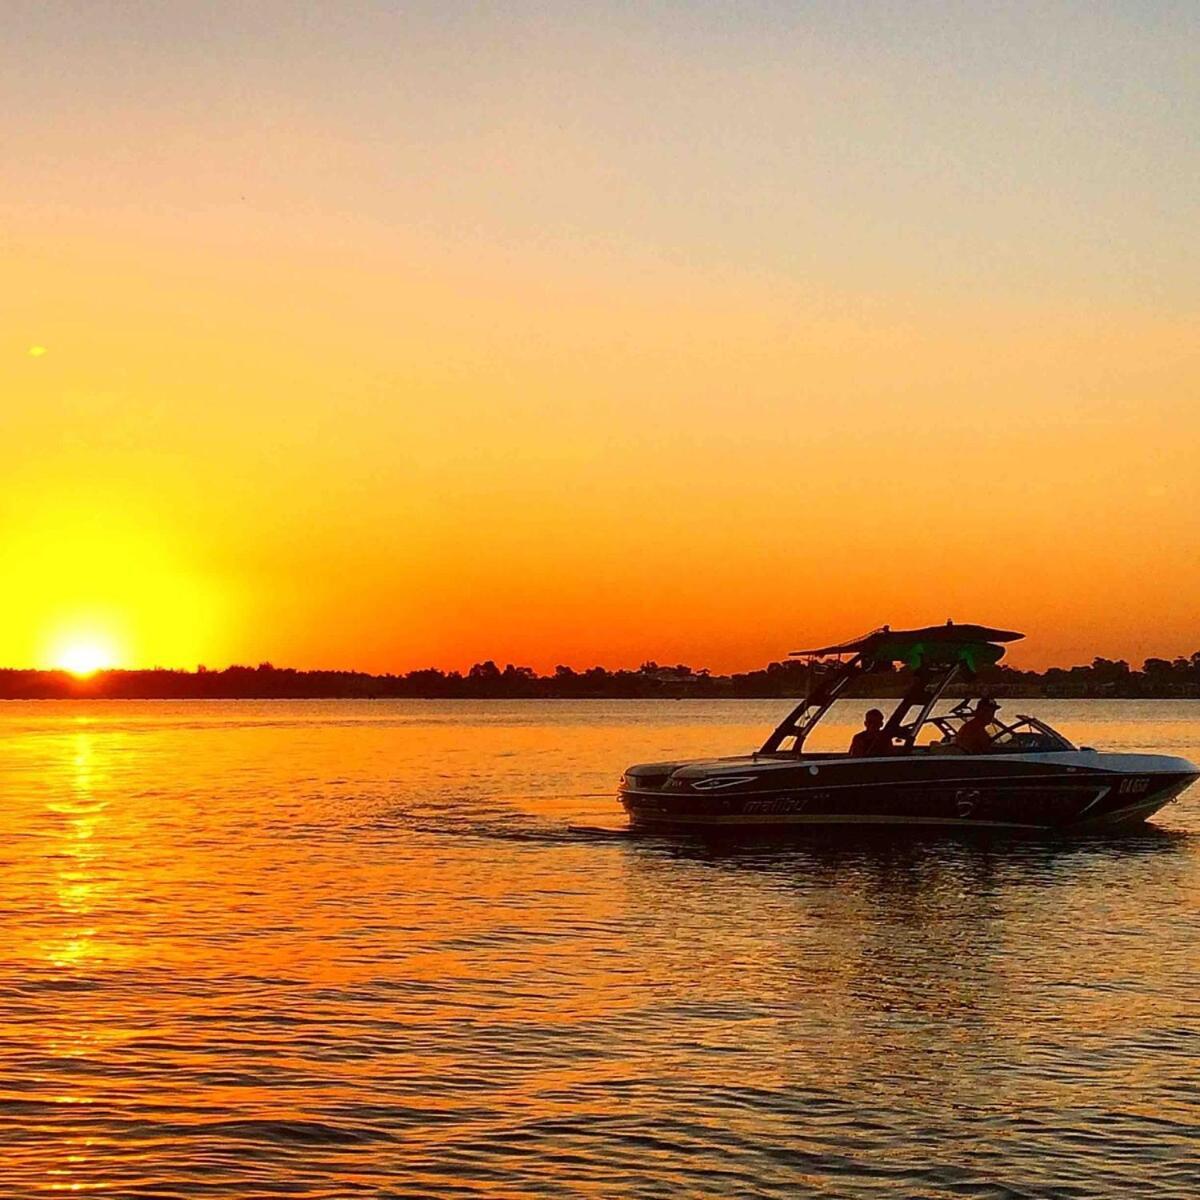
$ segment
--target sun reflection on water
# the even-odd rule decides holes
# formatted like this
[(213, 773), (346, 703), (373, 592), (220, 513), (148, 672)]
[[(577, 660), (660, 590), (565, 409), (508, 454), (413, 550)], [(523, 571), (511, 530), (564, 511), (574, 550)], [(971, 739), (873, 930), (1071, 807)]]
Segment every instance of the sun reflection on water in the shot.
[(94, 733), (81, 731), (74, 734), (62, 777), (63, 786), (61, 798), (47, 800), (46, 809), (58, 819), (53, 825), (60, 832), (53, 853), (57, 865), (54, 875), (54, 898), (61, 916), (61, 931), (43, 946), (44, 960), (58, 968), (77, 968), (106, 956), (105, 946), (94, 918), (103, 890), (96, 873), (103, 860), (103, 847), (97, 835), (106, 820), (110, 802), (96, 793), (104, 781)]

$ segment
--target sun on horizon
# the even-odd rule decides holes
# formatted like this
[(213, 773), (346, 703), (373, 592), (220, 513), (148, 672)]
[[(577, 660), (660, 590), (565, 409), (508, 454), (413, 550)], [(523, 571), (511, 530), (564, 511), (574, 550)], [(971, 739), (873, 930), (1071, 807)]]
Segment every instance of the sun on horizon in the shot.
[(55, 656), (54, 665), (80, 678), (85, 678), (103, 670), (110, 669), (117, 665), (117, 655), (111, 643), (100, 637), (81, 637), (64, 643)]

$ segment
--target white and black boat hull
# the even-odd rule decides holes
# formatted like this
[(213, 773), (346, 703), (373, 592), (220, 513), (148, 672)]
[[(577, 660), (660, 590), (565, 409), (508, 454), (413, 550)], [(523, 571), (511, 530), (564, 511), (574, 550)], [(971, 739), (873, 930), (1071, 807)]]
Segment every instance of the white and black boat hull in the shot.
[(662, 763), (631, 767), (622, 781), (619, 797), (635, 828), (723, 832), (816, 827), (920, 826), (986, 830), (1049, 830), (1084, 833), (1134, 827), (1173, 800), (1200, 776), (1196, 767), (1185, 759), (1159, 755), (1105, 754), (1086, 751), (962, 756), (920, 755), (888, 759), (804, 756), (789, 759), (749, 758), (716, 760), (705, 763)]

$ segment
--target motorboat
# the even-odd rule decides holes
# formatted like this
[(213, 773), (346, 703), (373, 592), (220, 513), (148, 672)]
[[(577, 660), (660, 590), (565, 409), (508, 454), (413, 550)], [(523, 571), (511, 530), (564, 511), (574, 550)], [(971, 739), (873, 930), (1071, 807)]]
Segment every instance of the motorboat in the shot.
[[(622, 776), (618, 796), (634, 828), (726, 832), (820, 826), (924, 826), (1003, 830), (1106, 831), (1136, 826), (1174, 799), (1200, 776), (1200, 768), (1184, 758), (1155, 754), (1103, 752), (1074, 744), (1039, 718), (1022, 714), (1004, 721), (981, 689), (968, 686), (967, 696), (948, 708), (942, 696), (953, 683), (976, 684), (979, 668), (998, 662), (1008, 644), (1025, 636), (1012, 630), (951, 623), (897, 632), (886, 626), (846, 643), (793, 653), (812, 664), (808, 693), (752, 755), (633, 765)], [(853, 681), (869, 672), (905, 668), (910, 683), (862, 754), (805, 752), (807, 737)]]

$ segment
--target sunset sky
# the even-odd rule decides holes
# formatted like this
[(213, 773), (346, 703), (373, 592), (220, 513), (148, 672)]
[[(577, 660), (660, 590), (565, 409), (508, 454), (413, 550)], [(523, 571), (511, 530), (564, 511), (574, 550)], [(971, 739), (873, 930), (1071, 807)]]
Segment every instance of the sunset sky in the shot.
[(1027, 665), (1200, 650), (1199, 6), (1194, 3), (421, 3), (145, 3), (9, 0), (0, 49), (4, 185), (0, 192), (0, 665), (223, 666), (232, 661), (392, 670), (498, 662), (635, 665), (646, 658), (737, 670), (881, 624), (975, 619), (1027, 631), (1010, 660)]

